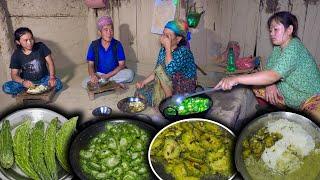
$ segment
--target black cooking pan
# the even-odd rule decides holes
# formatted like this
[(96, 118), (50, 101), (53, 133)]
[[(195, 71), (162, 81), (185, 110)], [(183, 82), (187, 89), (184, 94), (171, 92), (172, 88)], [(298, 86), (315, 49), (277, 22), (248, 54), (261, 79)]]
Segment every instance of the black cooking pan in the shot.
[[(79, 159), (80, 161), (79, 153), (81, 149), (85, 149), (89, 143), (92, 138), (93, 138), (102, 132), (106, 130), (105, 129), (106, 124), (110, 124), (129, 123), (136, 125), (141, 128), (149, 132), (150, 132), (151, 137), (150, 138), (150, 143), (154, 136), (157, 132), (156, 128), (155, 128), (147, 123), (139, 120), (139, 119), (131, 117), (113, 117), (115, 118), (100, 120), (102, 119), (90, 121), (86, 123), (81, 123), (81, 122), (77, 124), (77, 132), (75, 136), (73, 138), (70, 145), (69, 154), (69, 158), (70, 164), (75, 176), (76, 176), (81, 179), (89, 179), (82, 171), (81, 169)], [(149, 178), (154, 179), (154, 176)], [(150, 168), (150, 172), (152, 172), (151, 170)]]
[[(197, 118), (195, 117), (203, 118), (208, 112), (211, 108), (213, 104), (213, 102), (209, 95), (203, 94), (199, 94), (201, 95), (193, 96), (193, 98), (198, 97), (205, 98), (209, 100), (208, 109), (207, 109), (204, 111), (196, 113), (193, 113), (185, 115), (180, 115), (178, 114), (178, 110), (174, 103), (172, 103), (171, 98), (172, 97), (169, 97), (161, 101), (159, 105), (159, 110), (163, 116), (167, 119), (171, 121), (175, 121), (190, 118)], [(174, 115), (170, 115), (165, 112), (170, 109), (171, 111), (175, 111), (175, 113)]]

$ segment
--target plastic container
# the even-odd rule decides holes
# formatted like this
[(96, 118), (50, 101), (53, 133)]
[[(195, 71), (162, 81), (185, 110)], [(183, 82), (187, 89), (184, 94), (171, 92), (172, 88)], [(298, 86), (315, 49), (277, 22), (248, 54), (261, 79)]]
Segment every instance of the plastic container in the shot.
[(227, 72), (235, 72), (236, 68), (235, 61), (235, 57), (234, 53), (233, 48), (229, 48), (228, 50), (227, 63)]

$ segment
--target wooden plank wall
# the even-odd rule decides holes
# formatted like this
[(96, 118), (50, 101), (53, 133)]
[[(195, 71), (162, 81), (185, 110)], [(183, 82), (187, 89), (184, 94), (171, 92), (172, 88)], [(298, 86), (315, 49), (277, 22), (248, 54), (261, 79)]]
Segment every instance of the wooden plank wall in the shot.
[[(214, 58), (225, 50), (228, 41), (238, 41), (241, 48), (241, 52), (240, 56), (246, 56), (253, 55), (255, 51), (257, 55), (262, 56), (265, 60), (273, 49), (269, 37), (269, 32), (267, 26), (267, 21), (271, 14), (266, 12), (266, 0), (194, 0), (197, 4), (197, 10), (205, 9), (205, 13), (202, 17), (200, 23), (196, 29), (191, 29), (192, 37), (191, 44), (191, 48), (199, 65), (203, 67), (210, 63)], [(116, 35), (124, 44), (128, 58), (136, 62), (147, 64), (154, 64), (160, 46), (158, 42), (159, 35), (150, 33), (151, 28), (152, 14), (154, 6), (154, 0), (136, 0), (134, 1), (126, 1), (118, 8), (114, 8), (112, 14), (114, 17), (116, 26), (120, 28)], [(291, 10), (297, 16), (299, 23), (298, 35), (305, 44), (320, 65), (320, 3), (313, 5), (305, 5), (304, 0), (291, 0), (292, 4), (287, 0), (279, 0), (279, 10)], [(181, 19), (185, 17), (185, 7), (179, 6), (177, 10)]]

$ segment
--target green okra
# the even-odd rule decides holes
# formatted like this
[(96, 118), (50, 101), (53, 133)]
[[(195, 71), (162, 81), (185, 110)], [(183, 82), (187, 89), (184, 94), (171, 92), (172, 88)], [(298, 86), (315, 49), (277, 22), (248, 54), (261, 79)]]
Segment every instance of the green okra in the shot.
[(44, 147), (44, 156), (46, 165), (50, 175), (52, 179), (58, 179), (58, 174), (57, 164), (55, 156), (56, 139), (56, 135), (58, 124), (58, 118), (53, 118), (55, 119), (52, 119), (48, 126), (46, 130), (45, 136)]
[(47, 180), (50, 179), (50, 175), (45, 163), (44, 158), (44, 122), (42, 121), (38, 121), (35, 125), (31, 132), (30, 137), (30, 157), (31, 163), (33, 167), (41, 179)]
[(28, 176), (33, 179), (39, 179), (39, 178), (36, 172), (33, 168), (30, 161), (29, 160), (29, 142), (31, 122), (30, 120), (27, 120), (17, 127), (15, 134), (13, 138), (13, 145), (15, 161), (19, 168)]
[(13, 144), (12, 136), (11, 133), (11, 129), (9, 120), (5, 120), (2, 125), (2, 129), (0, 133), (0, 147), (2, 147), (0, 153), (0, 163), (2, 167), (7, 169), (12, 167), (14, 163)]
[(62, 125), (62, 126), (58, 131), (56, 137), (56, 155), (59, 161), (61, 166), (68, 172), (70, 172), (70, 167), (68, 161), (68, 151), (70, 143), (70, 139), (75, 129), (78, 118), (79, 117), (73, 117)]

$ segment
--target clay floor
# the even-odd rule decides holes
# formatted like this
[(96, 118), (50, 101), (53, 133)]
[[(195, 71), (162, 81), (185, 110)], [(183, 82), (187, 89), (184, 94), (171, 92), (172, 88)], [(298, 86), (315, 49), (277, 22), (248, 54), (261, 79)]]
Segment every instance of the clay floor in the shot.
[[(94, 100), (89, 100), (86, 90), (81, 87), (81, 83), (84, 78), (87, 74), (87, 66), (85, 63), (77, 66), (73, 68), (69, 68), (65, 70), (59, 70), (57, 73), (64, 83), (64, 87), (62, 91), (56, 94), (52, 102), (47, 105), (34, 105), (30, 104), (24, 105), (19, 105), (14, 98), (10, 95), (4, 94), (3, 91), (0, 91), (0, 117), (3, 117), (7, 114), (18, 109), (29, 107), (47, 107), (50, 109), (57, 110), (67, 117), (71, 117), (75, 115), (80, 115), (81, 119), (85, 121), (94, 118), (92, 114), (92, 110), (100, 106), (108, 106), (112, 108), (114, 114), (122, 114), (117, 107), (118, 101), (124, 98), (134, 95), (135, 87), (135, 82), (142, 79), (149, 74), (152, 69), (152, 65), (144, 65), (146, 66), (140, 65), (141, 68), (139, 73), (135, 75), (135, 78), (133, 82), (128, 84), (128, 90), (110, 91), (106, 92), (96, 95)], [(152, 119), (155, 120), (160, 119), (157, 117), (162, 117), (153, 109), (149, 107), (141, 113), (151, 116)], [(205, 85), (209, 83), (211, 84), (209, 76), (204, 76), (198, 71), (199, 80), (200, 84)], [(144, 69), (148, 70), (150, 71), (144, 71)]]

